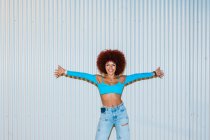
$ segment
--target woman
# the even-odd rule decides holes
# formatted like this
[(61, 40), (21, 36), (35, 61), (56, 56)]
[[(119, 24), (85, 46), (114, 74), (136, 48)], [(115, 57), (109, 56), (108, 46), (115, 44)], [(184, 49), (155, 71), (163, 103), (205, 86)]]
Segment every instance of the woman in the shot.
[(162, 78), (165, 74), (159, 68), (152, 72), (142, 73), (138, 73), (130, 75), (122, 75), (125, 68), (126, 62), (124, 55), (121, 51), (117, 50), (112, 50), (108, 49), (110, 50), (105, 50), (100, 53), (97, 59), (97, 66), (101, 74), (92, 75), (87, 73), (71, 71), (66, 70), (60, 66), (57, 67), (59, 68), (55, 71), (55, 75), (57, 78), (61, 76), (67, 76), (75, 78), (80, 78), (91, 82), (98, 87), (103, 107), (101, 107), (101, 113), (96, 135), (96, 140), (108, 140), (113, 126), (115, 126), (117, 135), (117, 140), (129, 140), (130, 138), (129, 125), (129, 121), (126, 109), (121, 98), (122, 93), (124, 86), (125, 86), (135, 81), (145, 79), (158, 77)]

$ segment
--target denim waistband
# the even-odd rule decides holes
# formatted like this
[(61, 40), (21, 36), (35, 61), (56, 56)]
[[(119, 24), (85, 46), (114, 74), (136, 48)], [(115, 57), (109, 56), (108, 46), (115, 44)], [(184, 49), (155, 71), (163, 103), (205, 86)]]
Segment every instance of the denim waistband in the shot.
[(104, 106), (100, 108), (104, 108), (106, 111), (117, 110), (123, 108), (125, 108), (123, 101), (122, 103), (116, 106), (112, 107), (108, 107)]

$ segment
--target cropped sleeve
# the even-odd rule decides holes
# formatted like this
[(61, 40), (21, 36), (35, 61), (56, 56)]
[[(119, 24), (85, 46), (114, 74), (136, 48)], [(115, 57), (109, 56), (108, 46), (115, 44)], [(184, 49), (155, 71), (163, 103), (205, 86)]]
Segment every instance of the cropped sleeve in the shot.
[(124, 84), (128, 84), (138, 80), (150, 78), (154, 76), (155, 74), (153, 72), (150, 72), (146, 73), (137, 73), (129, 75), (126, 75), (126, 78)]
[(80, 79), (85, 80), (91, 82), (95, 84), (97, 84), (96, 75), (91, 74), (82, 72), (71, 71), (67, 70), (66, 72), (66, 76), (67, 76)]

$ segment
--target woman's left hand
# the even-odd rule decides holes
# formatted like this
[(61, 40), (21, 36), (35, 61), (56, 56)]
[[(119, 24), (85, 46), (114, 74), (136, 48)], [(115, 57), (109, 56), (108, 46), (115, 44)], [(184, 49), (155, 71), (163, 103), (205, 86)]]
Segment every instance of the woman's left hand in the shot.
[(67, 71), (59, 65), (57, 66), (59, 67), (55, 70), (54, 74), (56, 77), (57, 78), (61, 77), (59, 76), (64, 76), (65, 75), (65, 71)]
[(159, 67), (154, 71), (156, 72), (156, 76), (160, 78), (162, 78), (164, 75), (163, 71), (159, 68), (161, 67)]

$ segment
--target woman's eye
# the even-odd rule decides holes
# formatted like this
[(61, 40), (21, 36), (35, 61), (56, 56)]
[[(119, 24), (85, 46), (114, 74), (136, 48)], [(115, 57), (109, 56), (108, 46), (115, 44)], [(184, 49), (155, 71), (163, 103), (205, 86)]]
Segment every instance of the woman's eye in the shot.
[[(116, 66), (114, 63), (112, 66)], [(108, 66), (109, 66), (109, 64), (105, 65)]]

